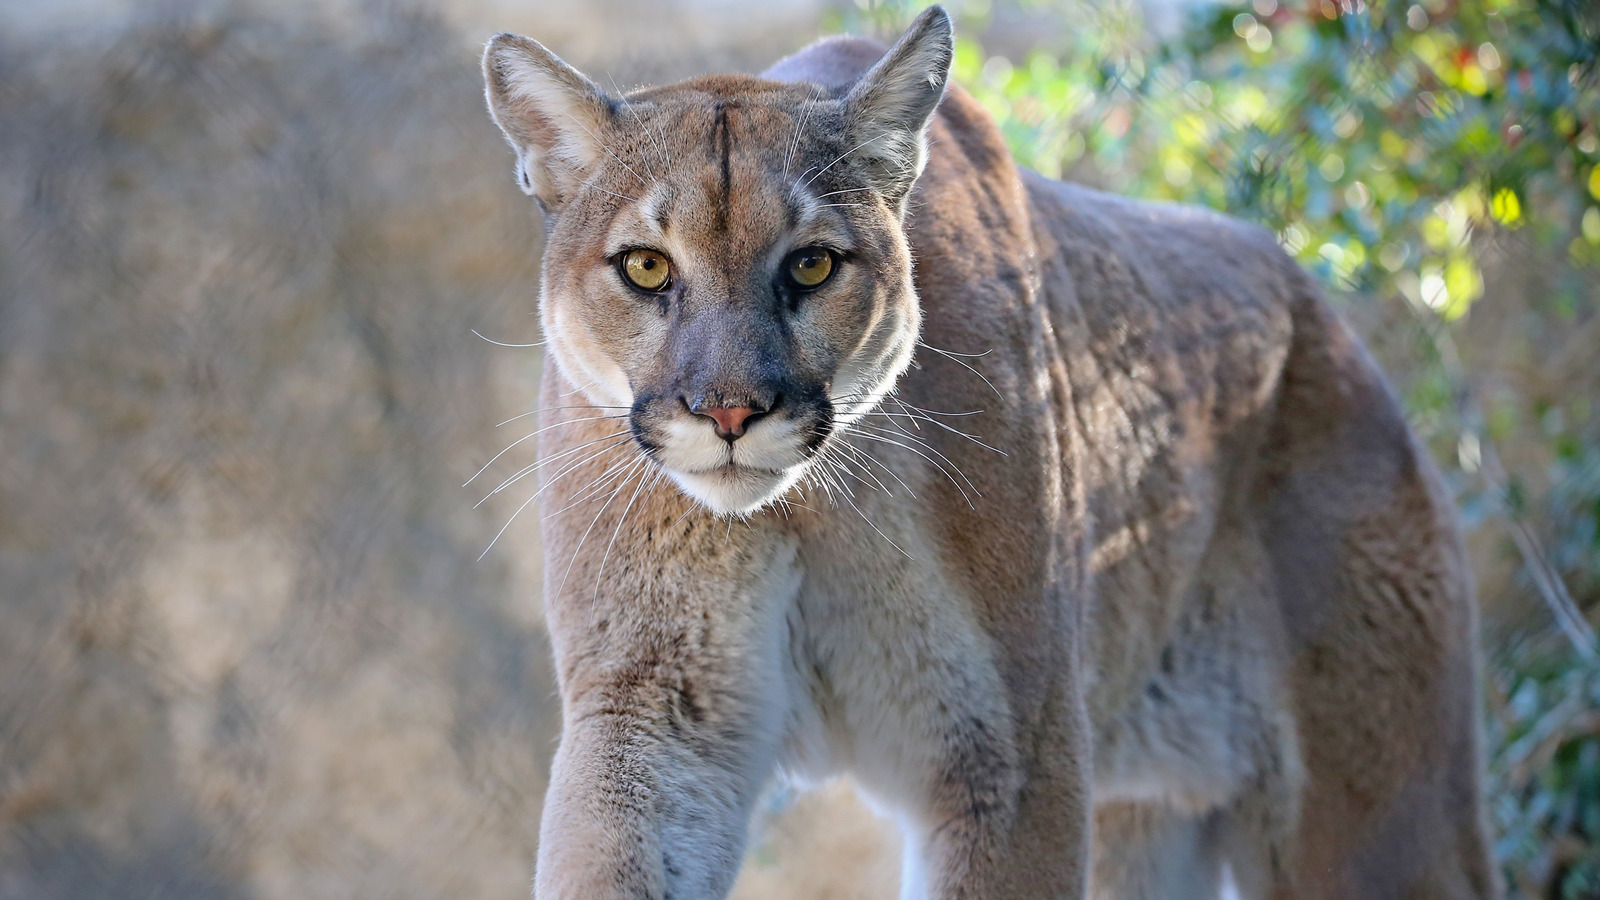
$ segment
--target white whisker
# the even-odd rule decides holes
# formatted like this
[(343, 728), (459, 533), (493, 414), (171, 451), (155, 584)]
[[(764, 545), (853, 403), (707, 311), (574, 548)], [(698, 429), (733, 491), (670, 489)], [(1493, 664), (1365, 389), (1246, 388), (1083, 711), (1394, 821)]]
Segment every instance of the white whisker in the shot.
[[(958, 490), (971, 508), (975, 508), (967, 491), (949, 470), (939, 462), (916, 448), (895, 439), (857, 431), (858, 435), (864, 439), (901, 447), (923, 458), (941, 472)], [(957, 467), (956, 474), (960, 474), (963, 480), (967, 480), (965, 475)], [(981, 496), (974, 486), (972, 491)]]
[(896, 473), (881, 461), (871, 454), (848, 443), (847, 439), (841, 436), (840, 441), (841, 446), (849, 451), (858, 459), (867, 461), (876, 465), (902, 486), (912, 499), (916, 499), (915, 491)]
[[(641, 491), (646, 485), (646, 477), (641, 477), (628, 503), (624, 508), (620, 516), (616, 527), (601, 560), (591, 601), (592, 604), (597, 599), (604, 572), (612, 549), (631, 509), (636, 501)], [(663, 473), (658, 469), (652, 476), (649, 483), (653, 487)]]
[[(627, 106), (634, 117), (636, 122), (654, 145), (661, 158), (665, 171), (670, 174), (672, 170), (671, 158), (664, 146), (639, 115), (632, 101), (623, 97), (622, 102)], [(619, 95), (623, 94), (612, 77), (613, 88)], [(648, 172), (650, 167), (646, 158), (645, 162)], [(656, 178), (652, 170), (651, 173), (652, 179)]]
[(863, 416), (871, 417), (880, 416), (885, 417), (900, 430), (904, 432), (897, 420), (902, 418), (911, 420), (914, 426), (921, 430), (917, 422), (926, 422), (965, 439), (977, 445), (1003, 456), (1009, 456), (1006, 452), (995, 447), (972, 435), (936, 420), (911, 413), (894, 413), (880, 410), (863, 413)]
[(653, 178), (649, 183), (627, 164), (622, 158), (591, 131), (574, 115), (568, 113), (569, 118), (604, 150), (643, 185), (647, 187), (654, 182)]
[[(957, 354), (934, 347), (918, 340), (918, 345), (937, 353), (967, 369), (977, 376), (1003, 401), (1005, 397), (982, 372), (960, 357), (973, 355)], [(982, 353), (975, 356), (982, 356)]]
[(889, 131), (875, 137), (867, 139), (849, 150), (825, 166), (809, 179), (805, 183), (802, 187), (807, 187), (834, 165), (867, 145), (890, 135)]
[[(497, 428), (518, 420), (545, 412), (563, 410), (590, 410), (595, 411), (609, 409), (630, 409), (627, 407), (586, 406), (565, 406), (549, 407), (530, 411), (516, 415), (496, 424)], [(626, 413), (612, 416), (607, 416), (602, 418), (615, 418), (619, 419), (626, 418)]]
[(799, 181), (816, 168), (815, 166), (811, 166), (802, 171), (800, 175), (796, 177), (795, 182), (791, 185), (790, 194), (792, 195), (800, 189)]
[(918, 343), (922, 346), (940, 353), (951, 356), (957, 356), (967, 358), (981, 358), (995, 352), (995, 348), (990, 348), (984, 351), (977, 353), (965, 353), (938, 348), (919, 340)]
[(462, 485), (464, 487), (469, 485), (480, 476), (501, 457), (515, 447), (549, 429), (562, 425), (575, 423), (573, 419), (540, 427), (533, 432), (518, 439), (499, 452)]
[(549, 486), (548, 484), (541, 488), (523, 502), (512, 515), (479, 556), (476, 561), (481, 561), (498, 541), (501, 537), (526, 507), (534, 501), (545, 488)]
[(865, 515), (855, 503), (854, 500), (847, 497), (846, 499), (848, 503), (873, 530), (884, 540), (897, 550), (901, 552), (909, 560), (915, 560), (910, 554), (891, 539), (875, 524)]
[[(563, 453), (539, 460), (512, 474), (474, 505), (474, 509), (531, 474), (572, 452), (602, 441), (612, 441), (588, 455), (561, 467), (552, 478), (557, 480), (562, 475), (598, 457), (605, 452), (619, 446), (625, 445), (631, 438), (626, 432), (620, 432), (611, 436), (582, 444)], [(554, 482), (548, 482), (546, 486)]]
[(640, 455), (636, 460), (633, 468), (628, 469), (628, 474), (617, 488), (612, 491), (605, 503), (597, 513), (584, 533), (574, 551), (557, 590), (550, 596), (559, 597), (564, 589), (565, 584), (587, 538), (610, 505), (625, 487), (638, 467), (648, 461), (647, 457)]
[[(903, 437), (935, 455), (959, 474), (961, 474), (958, 466), (938, 449), (919, 437), (913, 435), (901, 428), (889, 429), (861, 422), (855, 423), (854, 427), (859, 429), (864, 428), (883, 435)], [(977, 492), (971, 481), (962, 473), (962, 478), (967, 482), (967, 486)], [(858, 430), (857, 433), (866, 436), (864, 432)]]
[(801, 117), (797, 124), (793, 138), (785, 155), (783, 170), (783, 177), (787, 179), (790, 168), (803, 136), (804, 127), (812, 109), (818, 103), (818, 99), (814, 96), (805, 107)]
[(575, 492), (575, 499), (562, 508), (541, 517), (541, 522), (547, 522), (582, 504), (591, 500), (603, 493), (621, 476), (622, 470), (631, 466), (636, 460), (632, 457), (627, 456), (614, 463), (582, 488)]
[(636, 198), (621, 194), (601, 187), (593, 183), (593, 178), (580, 183), (580, 186), (587, 187), (626, 201), (636, 203), (641, 202)]
[[(607, 77), (619, 99), (634, 117), (635, 121), (653, 142), (654, 139), (645, 125), (631, 102), (625, 97), (613, 78), (607, 72)], [(648, 158), (641, 154), (641, 160), (646, 168), (647, 172), (651, 177), (652, 181), (658, 180), (649, 164)]]
[[(866, 464), (846, 454), (842, 454), (836, 458), (841, 469), (851, 476), (884, 494), (892, 496), (893, 492), (876, 476)], [(871, 479), (870, 484), (852, 469), (848, 467), (848, 462), (853, 462), (860, 467), (865, 476)], [(841, 440), (835, 444), (841, 451), (846, 449), (857, 450)]]
[(488, 338), (475, 329), (470, 329), (471, 333), (483, 340), (494, 345), (507, 348), (533, 348), (543, 346), (548, 341), (541, 341), (533, 343), (523, 343), (519, 344), (507, 343)]

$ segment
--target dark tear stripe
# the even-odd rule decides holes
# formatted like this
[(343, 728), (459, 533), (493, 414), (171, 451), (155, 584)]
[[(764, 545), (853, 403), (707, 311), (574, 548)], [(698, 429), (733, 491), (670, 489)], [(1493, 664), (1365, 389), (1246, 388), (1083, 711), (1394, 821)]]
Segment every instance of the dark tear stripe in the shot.
[(716, 208), (717, 228), (725, 234), (729, 228), (731, 183), (731, 136), (727, 115), (727, 101), (718, 101), (714, 108), (714, 129), (713, 140), (720, 158), (721, 193)]

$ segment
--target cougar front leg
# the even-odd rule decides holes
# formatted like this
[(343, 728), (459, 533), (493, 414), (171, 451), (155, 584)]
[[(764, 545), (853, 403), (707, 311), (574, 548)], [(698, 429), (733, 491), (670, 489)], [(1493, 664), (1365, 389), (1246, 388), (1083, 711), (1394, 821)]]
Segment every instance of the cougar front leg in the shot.
[[(600, 571), (604, 541), (592, 556), (579, 556), (561, 594), (548, 600), (563, 701), (563, 732), (545, 801), (535, 891), (540, 900), (631, 900), (724, 897), (741, 862), (750, 810), (770, 770), (786, 706), (780, 659), (782, 608), (797, 586), (792, 547), (758, 521), (729, 525), (698, 511), (681, 518), (682, 503), (664, 487), (619, 526), (602, 514), (595, 532), (619, 535), (605, 572)], [(563, 559), (578, 536), (562, 531), (550, 535), (552, 564)]]
[(922, 826), (910, 834), (903, 900), (1080, 900), (1087, 894), (1090, 829), (1090, 807), (1086, 723), (1081, 700), (1066, 684), (1058, 684), (1035, 714), (1024, 717), (1011, 741), (969, 722), (952, 724), (972, 731), (954, 744), (959, 762), (934, 787)]

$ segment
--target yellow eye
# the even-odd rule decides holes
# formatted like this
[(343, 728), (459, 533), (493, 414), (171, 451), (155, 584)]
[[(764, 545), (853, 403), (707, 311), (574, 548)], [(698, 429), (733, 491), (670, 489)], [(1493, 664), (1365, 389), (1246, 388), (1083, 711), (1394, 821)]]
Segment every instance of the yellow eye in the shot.
[(804, 290), (816, 288), (828, 280), (832, 273), (834, 265), (833, 253), (823, 248), (811, 247), (795, 251), (788, 256), (785, 263), (787, 276), (795, 287)]
[(656, 251), (645, 249), (630, 250), (624, 255), (621, 268), (626, 278), (634, 285), (644, 290), (653, 292), (664, 290), (670, 284), (670, 264), (664, 255)]

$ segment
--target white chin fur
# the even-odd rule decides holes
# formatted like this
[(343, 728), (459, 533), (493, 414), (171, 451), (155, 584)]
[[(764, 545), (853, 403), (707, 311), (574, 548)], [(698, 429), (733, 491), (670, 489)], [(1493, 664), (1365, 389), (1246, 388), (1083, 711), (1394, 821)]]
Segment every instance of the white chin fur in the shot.
[(806, 470), (807, 457), (798, 425), (787, 417), (757, 421), (744, 436), (731, 444), (716, 436), (711, 424), (703, 418), (683, 416), (667, 423), (663, 442), (656, 459), (685, 493), (719, 515), (746, 515), (761, 509), (791, 487)]
[(715, 513), (721, 515), (747, 515), (757, 511), (787, 491), (803, 474), (805, 465), (797, 465), (778, 472), (734, 466), (702, 472), (686, 473), (667, 468), (668, 474), (683, 491)]

